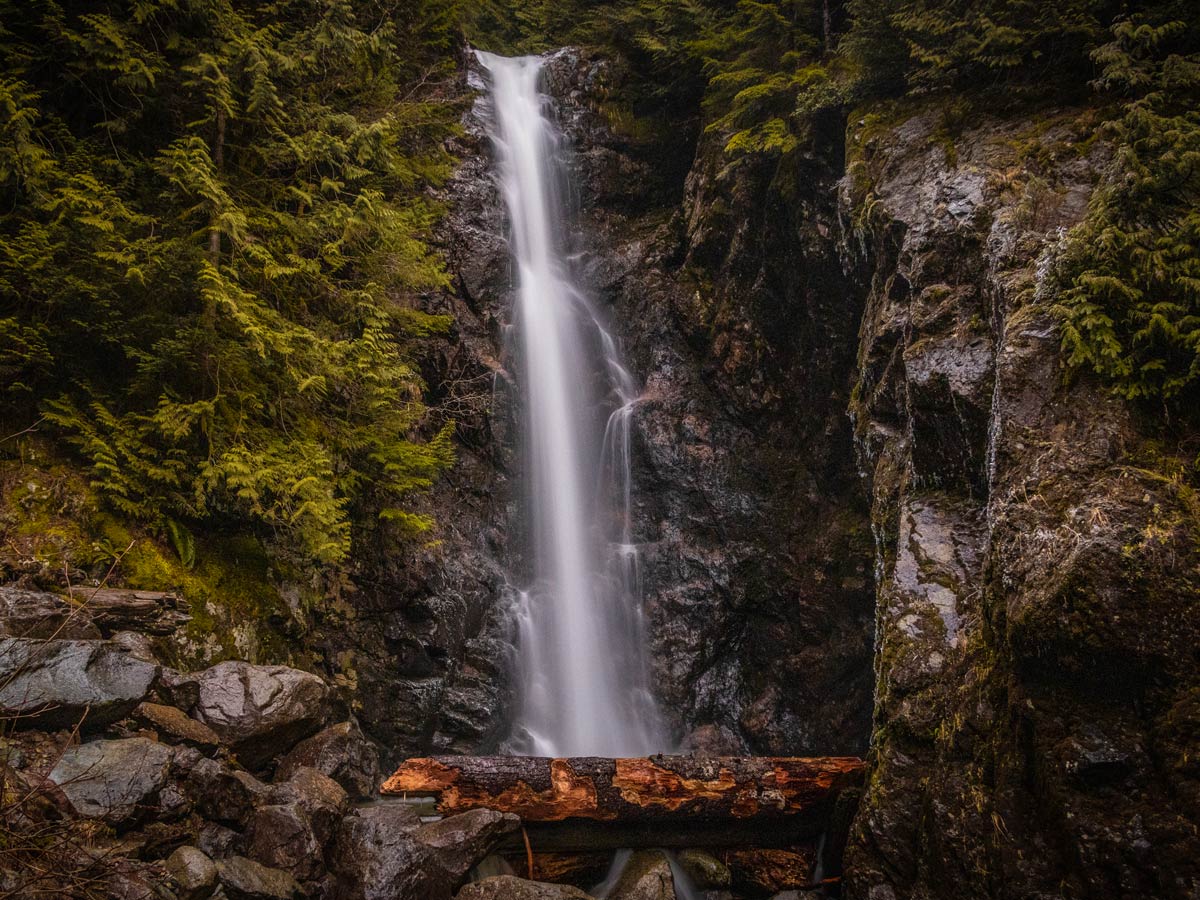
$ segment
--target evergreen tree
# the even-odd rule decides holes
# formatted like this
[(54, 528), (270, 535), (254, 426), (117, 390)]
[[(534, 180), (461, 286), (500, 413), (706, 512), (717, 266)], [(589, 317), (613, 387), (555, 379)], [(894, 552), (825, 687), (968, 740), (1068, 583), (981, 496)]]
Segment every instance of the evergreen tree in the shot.
[(401, 506), (404, 494), (425, 486), (451, 459), (447, 432), (421, 438), (421, 382), (407, 361), (409, 343), (447, 324), (413, 309), (415, 293), (445, 286), (447, 276), (423, 240), (438, 212), (422, 191), (450, 171), (441, 140), (453, 130), (453, 109), (412, 98), (414, 87), (444, 72), (455, 32), (456, 8), (443, 0), (0, 0), (0, 201), (0, 331), (6, 419), (44, 415), (82, 454), (104, 499), (126, 516), (155, 523), (219, 516), (256, 523), (276, 534), (279, 545), (315, 562), (338, 562), (349, 551), (351, 506), (364, 504), (416, 531), (430, 524)]
[(1063, 318), (1063, 343), (1069, 366), (1091, 368), (1127, 397), (1194, 401), (1200, 390), (1200, 28), (1187, 3), (1164, 3), (1152, 12), (1115, 22), (1111, 40), (1093, 53), (1100, 70), (1097, 88), (1124, 101), (1119, 116), (1107, 128), (1117, 148), (1109, 178), (1094, 195), (1086, 222), (1070, 236), (1058, 273), (1063, 289), (1057, 307)]

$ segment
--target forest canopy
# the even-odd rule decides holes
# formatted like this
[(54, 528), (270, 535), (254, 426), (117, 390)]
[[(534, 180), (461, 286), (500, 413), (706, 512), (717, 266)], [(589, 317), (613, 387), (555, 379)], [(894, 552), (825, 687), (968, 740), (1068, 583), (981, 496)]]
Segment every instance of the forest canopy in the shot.
[(500, 52), (534, 52), (570, 42), (591, 45), (622, 60), (629, 75), (621, 90), (634, 116), (717, 135), (732, 165), (802, 154), (819, 117), (841, 124), (852, 109), (898, 97), (942, 96), (1002, 111), (1005, 103), (1089, 103), (1103, 110), (1116, 157), (1083, 225), (1065, 241), (1055, 274), (1066, 364), (1094, 372), (1127, 397), (1179, 405), (1197, 397), (1200, 369), (1200, 22), (1189, 0), (1129, 4), (1103, 0), (398, 0), (0, 0), (0, 413), (7, 434), (36, 424), (73, 448), (109, 509), (171, 535), (193, 523), (226, 521), (267, 534), (283, 551), (314, 563), (339, 563), (350, 553), (352, 522), (384, 520), (413, 535), (432, 525), (411, 500), (453, 461), (448, 427), (432, 428), (413, 359), (447, 321), (421, 312), (414, 298), (449, 285), (441, 261), (428, 242), (440, 211), (429, 193), (454, 166), (445, 141), (454, 133), (459, 109), (442, 94), (464, 38)]
[(42, 419), (77, 449), (102, 500), (126, 517), (173, 530), (186, 521), (224, 518), (258, 525), (301, 558), (327, 563), (342, 560), (349, 550), (352, 507), (363, 505), (415, 532), (430, 524), (404, 507), (404, 495), (429, 483), (452, 459), (446, 430), (420, 437), (422, 386), (409, 361), (408, 346), (448, 323), (415, 311), (411, 296), (446, 285), (446, 275), (426, 241), (437, 211), (424, 190), (446, 177), (452, 163), (441, 142), (454, 129), (454, 112), (414, 90), (447, 74), (458, 33), (453, 5), (419, 0), (109, 0), (0, 0), (0, 371), (4, 421), (12, 427)]

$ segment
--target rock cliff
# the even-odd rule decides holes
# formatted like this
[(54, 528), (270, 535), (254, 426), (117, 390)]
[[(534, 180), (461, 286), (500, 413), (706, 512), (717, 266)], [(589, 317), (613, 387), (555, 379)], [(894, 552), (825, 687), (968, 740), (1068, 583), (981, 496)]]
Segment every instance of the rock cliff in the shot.
[(1055, 254), (1064, 231), (1080, 220), (1108, 155), (1088, 109), (1053, 109), (1002, 121), (984, 116), (957, 135), (945, 136), (939, 110), (921, 109), (851, 118), (841, 203), (847, 259), (866, 289), (852, 414), (877, 545), (876, 704), (871, 756), (873, 771), (846, 863), (851, 897), (1191, 897), (1198, 887), (1195, 851), (1197, 773), (1183, 749), (1196, 735), (1197, 511), (1192, 493), (1178, 477), (1170, 435), (1086, 379), (1069, 384), (1061, 371), (1053, 306)]

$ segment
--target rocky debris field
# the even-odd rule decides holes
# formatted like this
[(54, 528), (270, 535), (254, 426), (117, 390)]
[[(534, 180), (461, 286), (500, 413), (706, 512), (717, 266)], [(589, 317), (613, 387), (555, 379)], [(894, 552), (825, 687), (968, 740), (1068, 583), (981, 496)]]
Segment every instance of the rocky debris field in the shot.
[[(580, 887), (530, 881), (513, 876), (493, 851), (521, 826), (517, 816), (479, 809), (426, 822), (409, 803), (377, 795), (380, 774), (377, 748), (365, 737), (337, 690), (321, 677), (298, 669), (228, 660), (198, 672), (178, 672), (154, 658), (154, 629), (118, 631), (179, 614), (174, 596), (106, 590), (102, 616), (93, 614), (86, 591), (70, 597), (0, 585), (0, 897), (65, 897), (182, 900), (423, 900), (588, 897)], [(676, 896), (672, 868), (661, 853), (639, 854), (609, 896), (615, 900), (671, 900)], [(729, 897), (730, 869), (713, 858), (694, 853), (683, 862), (713, 897)], [(126, 605), (142, 617), (113, 613)], [(603, 877), (603, 864), (585, 875)]]

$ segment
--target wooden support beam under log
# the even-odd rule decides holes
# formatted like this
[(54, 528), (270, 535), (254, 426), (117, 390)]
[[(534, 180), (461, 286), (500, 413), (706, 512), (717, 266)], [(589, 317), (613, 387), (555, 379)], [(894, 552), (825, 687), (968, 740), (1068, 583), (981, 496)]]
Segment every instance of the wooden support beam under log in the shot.
[(482, 807), (519, 815), (535, 852), (574, 852), (631, 847), (788, 847), (825, 831), (840, 792), (861, 784), (865, 763), (854, 757), (805, 758), (656, 756), (645, 758), (604, 758), (462, 757), (410, 758), (382, 785), (383, 794), (434, 798), (436, 811), (444, 816)]

